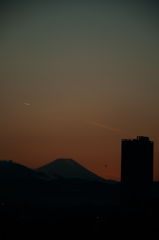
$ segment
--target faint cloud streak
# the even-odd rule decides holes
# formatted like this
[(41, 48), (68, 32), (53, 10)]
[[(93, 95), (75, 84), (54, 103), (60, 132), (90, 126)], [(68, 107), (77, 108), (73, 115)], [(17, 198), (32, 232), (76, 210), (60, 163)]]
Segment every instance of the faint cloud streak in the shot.
[(31, 104), (27, 103), (23, 103), (24, 105), (29, 106)]
[(86, 121), (86, 122), (91, 124), (97, 126), (108, 129), (113, 131), (120, 132), (124, 132), (129, 133), (127, 131), (120, 129), (110, 127), (103, 125), (93, 122), (89, 121)]

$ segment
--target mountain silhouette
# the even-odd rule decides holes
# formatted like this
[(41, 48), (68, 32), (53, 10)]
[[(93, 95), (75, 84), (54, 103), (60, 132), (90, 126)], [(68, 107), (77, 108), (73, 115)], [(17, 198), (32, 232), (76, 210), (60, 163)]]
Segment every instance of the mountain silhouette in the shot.
[(52, 162), (45, 165), (36, 169), (38, 171), (44, 172), (46, 174), (52, 174), (55, 176), (66, 178), (73, 178), (86, 180), (93, 181), (98, 181), (102, 182), (115, 183), (116, 181), (111, 180), (107, 180), (103, 178), (98, 176), (85, 168), (81, 165), (75, 161), (71, 159), (67, 159), (59, 158), (61, 159), (57, 159)]
[(11, 179), (24, 178), (28, 179), (37, 178), (47, 178), (44, 173), (38, 172), (35, 171), (31, 169), (20, 164), (16, 163), (11, 160), (8, 161), (4, 160), (0, 160), (0, 179)]

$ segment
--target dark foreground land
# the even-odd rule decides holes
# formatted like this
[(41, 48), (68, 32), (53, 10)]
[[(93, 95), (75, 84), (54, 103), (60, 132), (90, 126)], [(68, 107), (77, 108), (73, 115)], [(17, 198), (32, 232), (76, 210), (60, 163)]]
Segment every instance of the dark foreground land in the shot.
[(35, 204), (23, 203), (2, 205), (0, 211), (0, 220), (1, 224), (0, 231), (0, 239), (17, 239), (15, 240), (22, 239), (23, 240), (32, 238), (35, 240), (46, 239), (63, 239), (69, 237), (69, 239), (122, 239), (159, 239), (159, 199), (156, 199), (144, 208), (132, 210), (128, 209), (126, 210), (116, 206), (110, 205), (96, 206), (91, 204), (75, 206), (70, 206), (66, 205), (64, 206), (48, 204)]
[(50, 181), (46, 181), (39, 179), (2, 179), (0, 182), (0, 240), (25, 240), (32, 239), (36, 240), (45, 239), (65, 239), (69, 237), (69, 239), (125, 239), (159, 239), (159, 183), (154, 181), (154, 191), (153, 201), (134, 209), (121, 209), (120, 204), (120, 183), (113, 184), (101, 183), (96, 181), (92, 182), (84, 180), (72, 179), (62, 179)]

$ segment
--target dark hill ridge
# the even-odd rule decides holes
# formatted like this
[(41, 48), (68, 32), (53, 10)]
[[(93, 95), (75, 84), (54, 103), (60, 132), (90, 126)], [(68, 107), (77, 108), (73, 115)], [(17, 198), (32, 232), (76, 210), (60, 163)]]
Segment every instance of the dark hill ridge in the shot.
[(34, 171), (29, 168), (22, 165), (14, 162), (11, 160), (8, 161), (4, 160), (0, 160), (0, 179), (9, 179), (24, 178), (28, 179), (37, 178), (42, 178), (47, 177), (44, 174), (44, 173)]
[(111, 180), (107, 180), (103, 178), (98, 176), (85, 168), (81, 165), (75, 161), (71, 159), (66, 159), (60, 158), (62, 159), (57, 159), (52, 162), (45, 165), (36, 169), (38, 171), (55, 175), (60, 176), (64, 178), (69, 178), (82, 179), (92, 181), (106, 182), (111, 183), (115, 183), (116, 181)]

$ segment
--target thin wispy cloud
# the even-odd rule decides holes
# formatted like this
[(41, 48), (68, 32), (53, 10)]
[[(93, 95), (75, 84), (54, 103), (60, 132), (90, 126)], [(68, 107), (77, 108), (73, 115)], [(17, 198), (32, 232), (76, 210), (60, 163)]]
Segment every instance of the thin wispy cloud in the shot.
[(86, 121), (86, 122), (96, 126), (108, 129), (113, 131), (120, 132), (126, 132), (129, 133), (126, 131), (121, 129), (113, 128), (108, 126), (102, 125), (101, 124), (89, 121)]
[(23, 103), (24, 105), (29, 106), (31, 104), (27, 103)]

